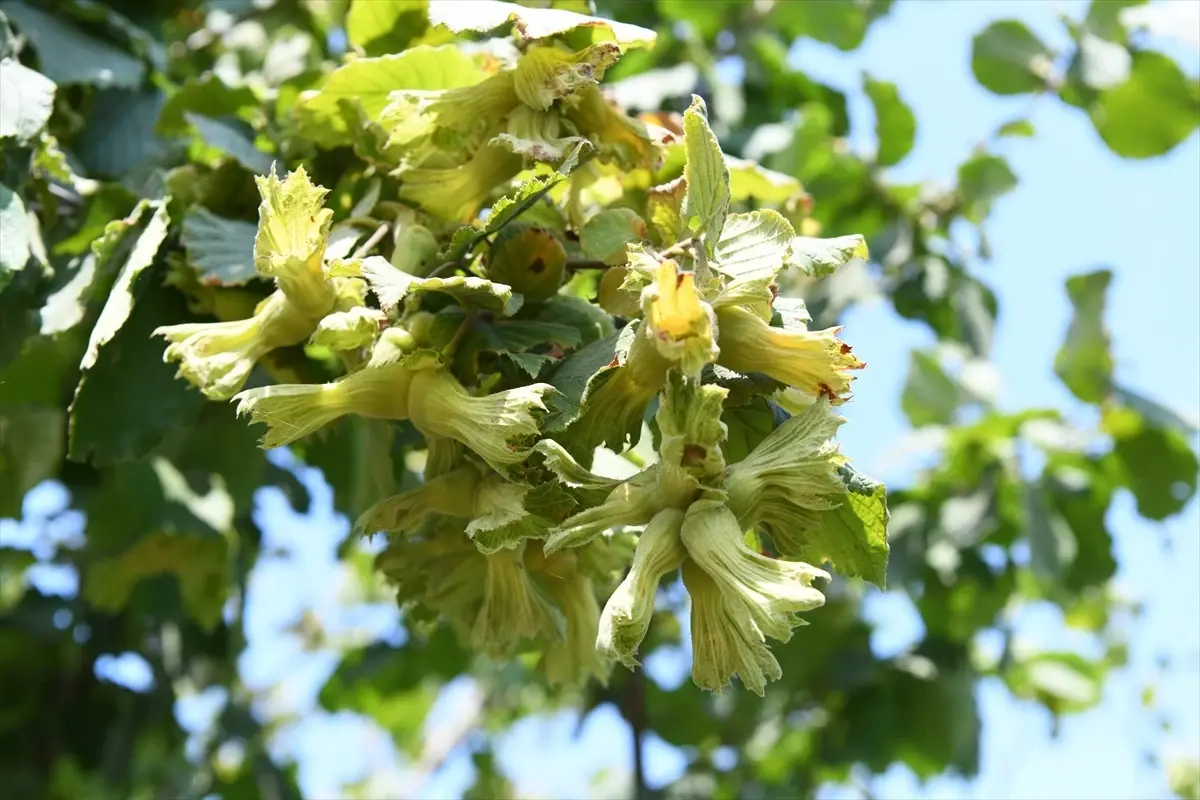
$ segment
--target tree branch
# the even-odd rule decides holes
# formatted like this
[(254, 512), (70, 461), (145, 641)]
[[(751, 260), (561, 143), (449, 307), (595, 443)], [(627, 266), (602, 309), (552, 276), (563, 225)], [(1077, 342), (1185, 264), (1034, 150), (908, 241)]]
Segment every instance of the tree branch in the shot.
[(646, 784), (643, 757), (643, 743), (645, 727), (645, 673), (642, 667), (633, 670), (626, 687), (625, 714), (631, 728), (633, 747), (633, 800), (643, 800), (646, 796)]

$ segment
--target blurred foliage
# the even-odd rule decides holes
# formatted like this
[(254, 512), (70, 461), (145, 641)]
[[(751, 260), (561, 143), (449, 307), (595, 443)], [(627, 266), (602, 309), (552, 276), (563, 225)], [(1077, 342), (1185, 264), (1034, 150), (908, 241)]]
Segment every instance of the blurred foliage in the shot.
[[(309, 169), (353, 247), (412, 200), (378, 166), (388, 155), (370, 120), (402, 77), (354, 75), (365, 59), (461, 40), (429, 20), (425, 0), (45, 0), (1, 0), (0, 28), (0, 516), (20, 518), (25, 493), (48, 479), (67, 487), (70, 508), (21, 523), (36, 528), (36, 547), (0, 546), (0, 669), (9, 700), (0, 716), (0, 783), (11, 798), (298, 797), (297, 769), (273, 744), (281, 726), (241, 678), (247, 579), (265, 554), (252, 501), (261, 487), (277, 487), (301, 510), (310, 502), (294, 473), (265, 458), (248, 426), (177, 379), (152, 331), (163, 324), (246, 318), (269, 290), (254, 274), (251, 232), (259, 199), (252, 176), (278, 164)], [(1192, 423), (1125, 382), (1115, 365), (1103, 314), (1112, 272), (1102, 268), (1070, 278), (1064, 291), (1075, 312), (1053, 367), (1073, 396), (1097, 412), (1087, 428), (1061, 408), (1000, 409), (984, 381), (999, 303), (978, 269), (989, 256), (988, 215), (1020, 181), (996, 147), (999, 137), (1036, 135), (1023, 119), (1006, 124), (958, 166), (956, 185), (896, 184), (886, 172), (910, 152), (921, 124), (886, 74), (862, 78), (876, 117), (877, 147), (861, 154), (848, 148), (847, 96), (797, 69), (787, 55), (797, 37), (853, 52), (892, 2), (557, 1), (539, 2), (657, 30), (655, 47), (628, 51), (606, 74), (605, 87), (632, 112), (683, 112), (693, 92), (707, 99), (711, 126), (728, 156), (751, 156), (804, 188), (785, 211), (802, 236), (863, 234), (871, 252), (819, 281), (793, 270), (780, 280), (780, 295), (804, 296), (814, 329), (833, 325), (852, 304), (877, 295), (936, 334), (937, 347), (914, 353), (900, 405), (914, 427), (940, 436), (940, 457), (909, 486), (891, 488), (889, 590), (910, 596), (923, 619), (924, 637), (902, 655), (876, 657), (860, 606), (866, 585), (839, 578), (794, 641), (774, 648), (784, 676), (760, 698), (742, 691), (703, 695), (689, 682), (673, 689), (624, 670), (585, 690), (548, 689), (527, 658), (493, 661), (468, 652), (449, 631), (407, 617), (403, 641), (341, 641), (314, 616), (296, 625), (309, 647), (335, 652), (338, 666), (319, 693), (322, 707), (373, 716), (408, 760), (418, 785), (458, 747), (474, 752), (476, 798), (514, 796), (489, 742), (521, 718), (550, 709), (615, 704), (636, 728), (683, 748), (688, 770), (663, 796), (794, 797), (902, 762), (920, 776), (978, 771), (981, 721), (974, 687), (988, 676), (1061, 716), (1096, 704), (1108, 671), (1125, 660), (1122, 619), (1134, 612), (1111, 589), (1116, 563), (1107, 510), (1123, 491), (1151, 521), (1178, 515), (1195, 495), (1198, 471)], [(997, 22), (975, 36), (970, 68), (983, 88), (1000, 95), (1031, 94), (1078, 108), (1115, 155), (1133, 159), (1163, 155), (1194, 134), (1200, 115), (1200, 83), (1139, 35), (1155, 26), (1155, 5), (1095, 1), (1083, 19), (1063, 19), (1071, 45), (1057, 53), (1017, 20)], [(383, 494), (416, 485), (408, 454), (425, 450), (419, 434), (402, 424), (388, 438), (369, 420), (353, 420), (293, 448), (296, 457), (326, 473), (337, 510), (353, 518)], [(1012, 634), (1016, 609), (1048, 602), (1099, 645), (1095, 653), (1023, 650)], [(246, 385), (329, 378), (331, 354), (289, 346), (260, 361)], [(470, 674), (480, 697), (448, 737), (425, 736), (425, 717), (443, 686)], [(730, 446), (745, 455), (786, 415), (760, 398), (726, 416)], [(643, 653), (676, 648), (682, 639), (679, 585), (665, 586)], [(138, 692), (97, 676), (98, 662), (131, 651), (146, 658), (152, 679)], [(178, 701), (217, 688), (226, 701), (199, 738), (180, 727)], [(632, 220), (619, 214), (584, 232), (588, 258), (607, 264)], [(365, 596), (387, 597), (357, 542), (343, 554)], [(43, 592), (30, 575), (41, 566), (77, 574), (79, 592)], [(334, 123), (314, 133), (309, 91), (324, 87)], [(1180, 797), (1197, 797), (1194, 763), (1171, 774)], [(525, 369), (521, 348), (492, 344), (471, 351), (479, 359), (506, 354)], [(572, 280), (584, 295), (608, 291), (585, 271)], [(767, 184), (742, 192), (765, 205), (782, 203)], [(86, 519), (81, 537), (55, 536), (55, 529)], [(731, 163), (732, 183), (762, 178)], [(996, 632), (1004, 644), (997, 654), (979, 643)], [(484, 237), (473, 232), (451, 247), (475, 247)], [(717, 755), (727, 745), (738, 753), (732, 768)]]

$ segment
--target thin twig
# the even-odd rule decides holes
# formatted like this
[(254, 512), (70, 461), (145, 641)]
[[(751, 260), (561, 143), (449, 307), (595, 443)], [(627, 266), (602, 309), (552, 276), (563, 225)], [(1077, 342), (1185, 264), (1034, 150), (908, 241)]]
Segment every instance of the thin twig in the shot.
[(607, 269), (609, 265), (602, 261), (597, 259), (580, 259), (576, 260), (567, 260), (564, 267), (568, 271), (575, 271), (593, 269)]
[(643, 755), (643, 744), (645, 725), (645, 673), (641, 667), (635, 668), (628, 680), (625, 715), (631, 727), (633, 750), (633, 794), (634, 800), (643, 800), (646, 796), (646, 782)]
[(382, 239), (390, 229), (388, 223), (382, 223), (361, 246), (356, 249), (351, 256), (351, 260), (356, 260), (364, 258)]
[(438, 277), (450, 268), (457, 266), (458, 263), (455, 259), (441, 263), (427, 274), (426, 278), (433, 278)]

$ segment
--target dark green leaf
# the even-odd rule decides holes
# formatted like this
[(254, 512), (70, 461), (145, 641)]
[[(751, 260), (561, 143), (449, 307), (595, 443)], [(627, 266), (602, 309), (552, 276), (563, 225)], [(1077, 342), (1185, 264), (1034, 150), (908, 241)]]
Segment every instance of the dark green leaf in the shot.
[(188, 123), (194, 127), (201, 140), (207, 145), (233, 158), (251, 172), (260, 175), (265, 175), (270, 172), (272, 164), (271, 158), (257, 149), (252, 141), (233, 126), (192, 112), (184, 112), (184, 116)]
[(1030, 550), (1030, 567), (1037, 576), (1050, 583), (1059, 583), (1077, 555), (1078, 545), (1075, 536), (1068, 523), (1046, 499), (1046, 488), (1042, 483), (1035, 484), (1031, 483), (1025, 485), (1025, 508), (1028, 528), (1027, 533)]
[(77, 143), (77, 154), (91, 175), (119, 176), (162, 158), (168, 150), (166, 141), (154, 133), (154, 126), (159, 117), (164, 101), (164, 94), (158, 90), (135, 91), (117, 90), (105, 90), (96, 93), (93, 113), (89, 124)]
[(19, 406), (0, 405), (0, 517), (20, 517), (24, 494), (42, 481), (54, 477), (57, 472), (64, 450), (65, 418), (62, 409), (55, 407)]
[(144, 78), (145, 69), (140, 60), (113, 46), (97, 39), (55, 16), (36, 10), (21, 2), (10, 1), (0, 4), (0, 8), (38, 50), (40, 71), (58, 85), (89, 84), (100, 87), (139, 88)]
[(156, 132), (163, 135), (185, 135), (188, 131), (188, 121), (185, 114), (190, 113), (210, 118), (233, 116), (245, 119), (251, 117), (261, 105), (261, 101), (249, 86), (231, 87), (215, 74), (207, 73), (199, 77), (191, 77), (165, 101), (155, 127)]
[(197, 206), (190, 209), (184, 217), (181, 236), (183, 246), (187, 249), (190, 262), (195, 268), (201, 281), (207, 285), (231, 286), (244, 284), (257, 277), (253, 256), (254, 244), (257, 228), (254, 224), (238, 220), (231, 220), (220, 217), (205, 208)]

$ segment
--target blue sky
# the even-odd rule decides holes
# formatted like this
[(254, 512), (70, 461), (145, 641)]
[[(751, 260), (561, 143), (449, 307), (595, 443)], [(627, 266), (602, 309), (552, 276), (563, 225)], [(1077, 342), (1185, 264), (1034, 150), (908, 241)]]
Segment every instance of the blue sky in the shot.
[[(980, 269), (1002, 303), (994, 358), (1000, 377), (1000, 407), (1058, 406), (1085, 422), (1089, 417), (1052, 375), (1052, 360), (1070, 316), (1063, 283), (1068, 275), (1108, 265), (1116, 272), (1108, 306), (1119, 379), (1194, 417), (1200, 405), (1200, 139), (1195, 135), (1165, 158), (1132, 162), (1109, 155), (1084, 115), (1051, 99), (996, 98), (975, 83), (968, 69), (971, 36), (995, 18), (1019, 17), (1053, 45), (1065, 41), (1055, 11), (1080, 16), (1084, 3), (1000, 2), (906, 2), (874, 26), (863, 49), (849, 55), (809, 42), (793, 52), (798, 66), (851, 92), (855, 146), (872, 146), (873, 112), (858, 90), (861, 70), (896, 83), (919, 119), (916, 148), (893, 172), (898, 182), (932, 177), (952, 183), (958, 163), (998, 124), (1027, 115), (1038, 129), (1036, 139), (1010, 139), (1000, 146), (1022, 183), (998, 204), (988, 226), (996, 257)], [(875, 785), (877, 797), (1165, 797), (1163, 769), (1143, 762), (1140, 748), (1200, 756), (1200, 517), (1196, 503), (1162, 526), (1139, 520), (1128, 495), (1119, 496), (1109, 517), (1121, 565), (1117, 585), (1124, 593), (1145, 602), (1146, 612), (1132, 629), (1130, 665), (1111, 676), (1099, 708), (1064, 721), (1059, 738), (1050, 739), (1050, 717), (1033, 705), (1013, 700), (1002, 686), (984, 682), (978, 690), (985, 720), (982, 772), (972, 783), (942, 778), (920, 788), (905, 769), (894, 769)], [(263, 491), (258, 516), (268, 544), (288, 552), (260, 563), (252, 580), (248, 623), (251, 645), (242, 662), (243, 675), (264, 715), (302, 714), (301, 722), (284, 724), (275, 744), (279, 753), (298, 756), (306, 796), (333, 796), (340, 784), (373, 774), (378, 795), (409, 788), (387, 734), (349, 714), (330, 715), (316, 708), (314, 696), (335, 662), (331, 654), (305, 652), (300, 637), (285, 631), (306, 608), (329, 630), (347, 635), (402, 637), (394, 607), (378, 594), (362, 592), (349, 569), (334, 562), (334, 551), (349, 525), (331, 511), (328, 491), (315, 473), (303, 470), (317, 497), (310, 515), (295, 515), (278, 492)], [(880, 304), (855, 308), (847, 315), (845, 337), (871, 366), (859, 378), (841, 435), (846, 453), (866, 471), (891, 482), (906, 483), (918, 461), (907, 454), (911, 432), (897, 404), (912, 348), (932, 345), (931, 335)], [(526, 796), (570, 796), (601, 771), (600, 795), (623, 792), (631, 765), (627, 731), (615, 709), (601, 708), (588, 717), (576, 739), (574, 713), (526, 720), (500, 739), (500, 761)], [(867, 600), (879, 651), (896, 651), (920, 636), (920, 619), (903, 596), (875, 593)], [(28, 497), (24, 523), (0, 522), (5, 544), (36, 541), (39, 521), (66, 504), (63, 491), (48, 485)], [(1037, 607), (1021, 612), (1019, 631), (1032, 647), (1069, 648), (1074, 640), (1055, 612)], [(433, 798), (455, 795), (471, 783), (469, 759), (460, 751), (417, 794)], [(650, 736), (646, 760), (652, 785), (671, 780), (685, 764), (677, 751)], [(429, 720), (442, 729), (475, 701), (474, 687), (464, 679), (448, 688)], [(204, 729), (223, 699), (211, 692), (180, 703), (180, 720), (196, 732)], [(1143, 687), (1152, 681), (1174, 727), (1162, 735), (1140, 704)], [(132, 655), (106, 662), (105, 673), (135, 686), (146, 683), (140, 659)], [(653, 677), (673, 683), (685, 679), (686, 660), (663, 658), (651, 664)], [(71, 594), (75, 576), (39, 566), (33, 576), (39, 584)], [(57, 539), (77, 536), (83, 519), (74, 514), (58, 522)], [(1172, 47), (1192, 75), (1200, 69), (1197, 52)], [(1173, 667), (1165, 677), (1154, 666), (1159, 653), (1169, 653)], [(857, 796), (831, 788), (827, 797)]]

